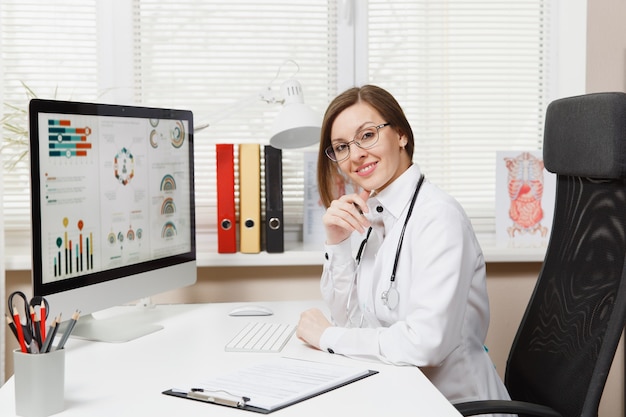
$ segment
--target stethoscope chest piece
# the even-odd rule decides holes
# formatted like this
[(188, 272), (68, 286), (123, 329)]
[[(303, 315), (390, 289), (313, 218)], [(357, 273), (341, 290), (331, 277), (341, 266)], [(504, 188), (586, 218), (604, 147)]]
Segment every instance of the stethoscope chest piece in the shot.
[(387, 307), (392, 310), (398, 306), (399, 300), (399, 294), (395, 287), (391, 286), (388, 290), (382, 292), (381, 297), (383, 304)]

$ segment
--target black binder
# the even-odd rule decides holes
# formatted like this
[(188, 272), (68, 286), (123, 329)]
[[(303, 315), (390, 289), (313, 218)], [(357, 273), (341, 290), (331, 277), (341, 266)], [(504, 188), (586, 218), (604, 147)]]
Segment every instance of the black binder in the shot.
[(264, 149), (265, 185), (265, 229), (266, 251), (269, 253), (280, 253), (284, 252), (284, 234), (283, 211), (283, 189), (282, 166), (282, 150), (266, 145)]

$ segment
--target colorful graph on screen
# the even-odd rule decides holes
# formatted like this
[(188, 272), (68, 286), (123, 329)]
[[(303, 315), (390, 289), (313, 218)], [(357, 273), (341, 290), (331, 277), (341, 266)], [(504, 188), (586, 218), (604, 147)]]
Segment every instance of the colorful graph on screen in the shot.
[(92, 149), (92, 143), (87, 140), (91, 132), (91, 128), (86, 126), (84, 127), (73, 127), (71, 120), (57, 119), (48, 119), (48, 125), (49, 157), (64, 157), (68, 158), (75, 157), (86, 157), (90, 149)]
[(57, 277), (70, 275), (87, 271), (93, 270), (94, 266), (93, 252), (93, 237), (92, 233), (83, 231), (84, 225), (83, 220), (78, 220), (76, 225), (78, 230), (72, 233), (72, 237), (68, 231), (69, 220), (66, 216), (63, 220), (63, 225), (65, 229), (62, 236), (57, 236), (56, 241), (57, 253), (53, 260), (54, 276)]
[(170, 136), (172, 145), (176, 148), (180, 148), (184, 145), (185, 135), (186, 135), (184, 126), (181, 121), (175, 121), (174, 127), (170, 131)]
[(135, 173), (134, 169), (135, 165), (135, 158), (131, 152), (125, 147), (118, 151), (114, 158), (114, 166), (115, 176), (119, 183), (123, 185), (128, 185), (134, 177)]
[(176, 182), (173, 176), (169, 174), (165, 174), (167, 175), (164, 175), (161, 181), (160, 190), (163, 191), (175, 191), (176, 189)]
[(169, 221), (163, 225), (163, 227), (161, 233), (161, 237), (165, 239), (174, 237), (177, 235), (177, 231), (176, 227), (173, 222)]

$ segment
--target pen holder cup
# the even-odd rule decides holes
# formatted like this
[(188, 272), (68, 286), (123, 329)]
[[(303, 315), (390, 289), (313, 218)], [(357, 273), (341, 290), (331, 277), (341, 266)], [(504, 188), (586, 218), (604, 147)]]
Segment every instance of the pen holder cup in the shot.
[(43, 417), (60, 412), (64, 409), (65, 358), (65, 350), (61, 349), (42, 354), (34, 354), (24, 353), (19, 350), (13, 350), (14, 366), (15, 398), (15, 408), (17, 416), (28, 417)]

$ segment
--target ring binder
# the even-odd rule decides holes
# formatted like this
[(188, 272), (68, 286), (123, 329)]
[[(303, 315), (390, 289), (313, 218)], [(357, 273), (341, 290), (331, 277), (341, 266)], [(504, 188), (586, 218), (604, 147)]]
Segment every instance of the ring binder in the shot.
[(246, 143), (244, 144), (239, 144), (239, 184), (240, 246), (240, 253), (259, 253), (261, 249), (260, 202), (260, 144)]
[(264, 153), (265, 185), (265, 197), (266, 219), (265, 229), (266, 251), (269, 253), (280, 253), (284, 252), (283, 202), (282, 154), (282, 150), (269, 146), (264, 146)]
[(234, 253), (237, 251), (236, 230), (235, 189), (234, 158), (234, 144), (216, 144), (216, 160), (217, 216), (217, 225), (218, 253)]

